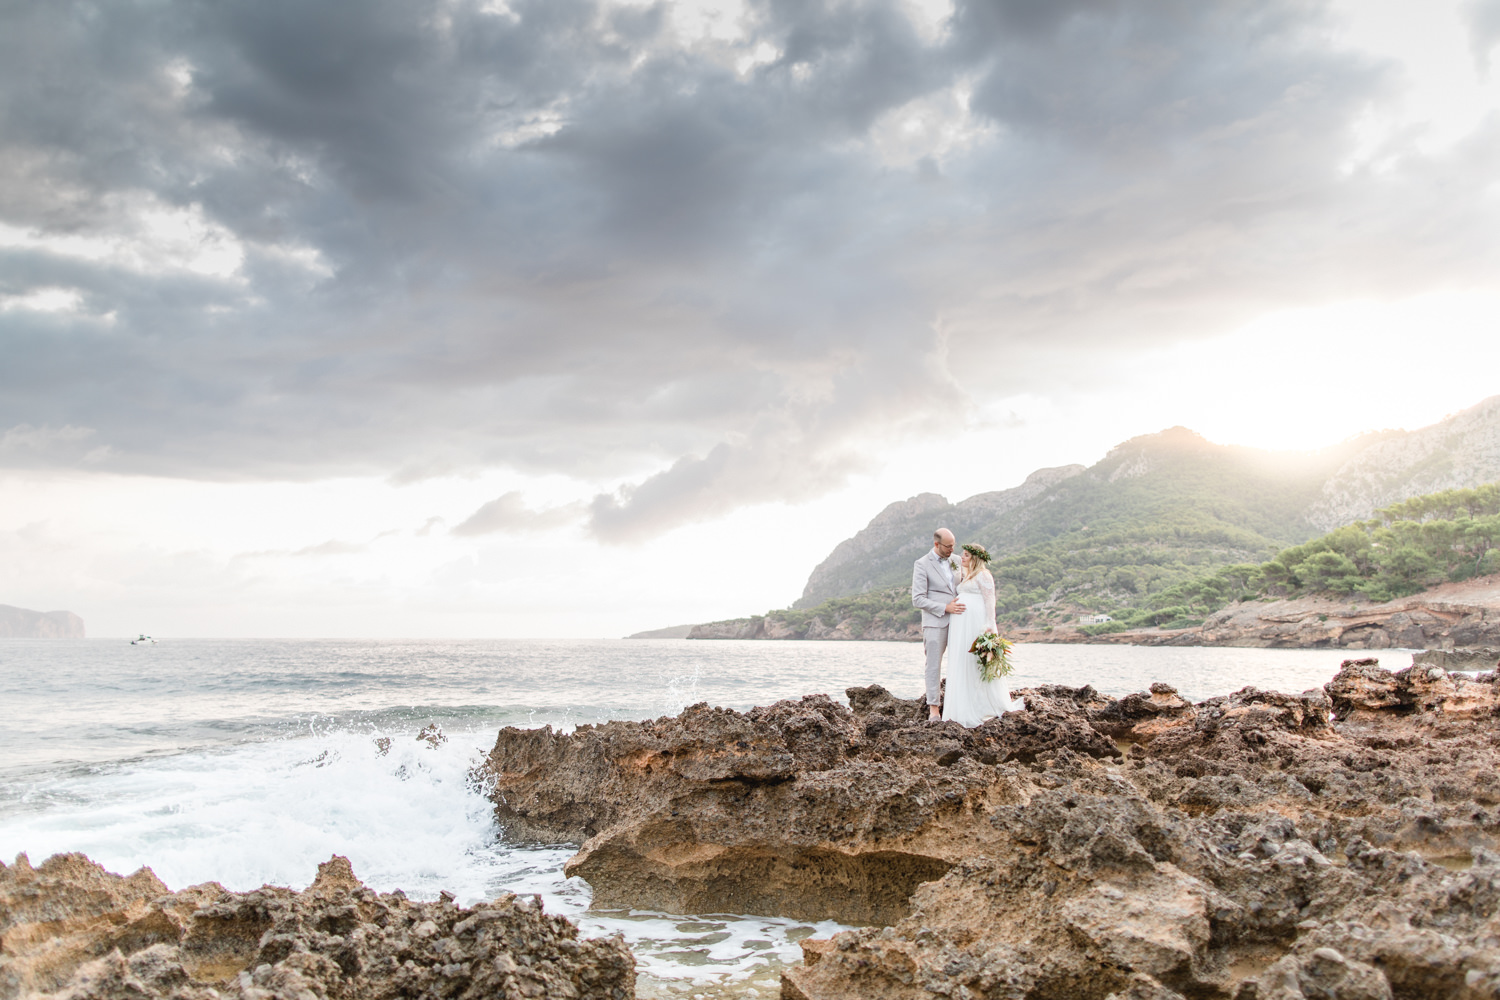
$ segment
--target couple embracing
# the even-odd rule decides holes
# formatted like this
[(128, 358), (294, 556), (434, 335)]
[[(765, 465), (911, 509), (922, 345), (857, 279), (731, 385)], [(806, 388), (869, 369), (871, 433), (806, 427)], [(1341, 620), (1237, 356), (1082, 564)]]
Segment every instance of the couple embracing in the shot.
[[(970, 648), (983, 633), (996, 633), (996, 587), (987, 566), (990, 556), (982, 545), (964, 544), (959, 558), (954, 559), (955, 536), (942, 527), (934, 533), (934, 548), (914, 563), (912, 602), (921, 612), (924, 649), (926, 656), (926, 701), (929, 708), (929, 723), (954, 720), (967, 727), (979, 726), (985, 719), (1025, 708), (1024, 699), (1011, 698), (1004, 675), (986, 679), (978, 656)], [(945, 649), (948, 655), (949, 675), (945, 699), (942, 695), (940, 681), (941, 661)]]

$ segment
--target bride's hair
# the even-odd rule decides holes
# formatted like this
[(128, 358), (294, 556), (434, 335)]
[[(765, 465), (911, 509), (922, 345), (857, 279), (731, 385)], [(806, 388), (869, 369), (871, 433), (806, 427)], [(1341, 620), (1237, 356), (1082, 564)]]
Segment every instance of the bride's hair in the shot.
[(967, 568), (963, 572), (961, 582), (967, 582), (980, 576), (989, 574), (987, 564), (981, 559), (966, 551), (965, 554), (969, 556)]

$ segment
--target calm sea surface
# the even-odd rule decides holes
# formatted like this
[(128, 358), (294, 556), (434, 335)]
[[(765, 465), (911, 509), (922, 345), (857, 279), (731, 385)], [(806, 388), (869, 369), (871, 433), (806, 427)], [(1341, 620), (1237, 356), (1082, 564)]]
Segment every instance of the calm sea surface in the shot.
[[(912, 644), (653, 640), (181, 640), (136, 647), (123, 640), (0, 640), (0, 858), (26, 851), (35, 863), (58, 851), (81, 851), (120, 874), (148, 864), (173, 890), (212, 879), (241, 892), (267, 883), (304, 887), (331, 853), (347, 855), (366, 884), (430, 899), (446, 888), (468, 903), (507, 891), (542, 894), (549, 910), (578, 919), (588, 935), (623, 932), (639, 956), (642, 997), (775, 996), (780, 963), (801, 957), (796, 941), (837, 927), (731, 915), (688, 915), (589, 911), (589, 887), (560, 873), (571, 850), (508, 845), (494, 826), (489, 803), (467, 785), (465, 774), (503, 725), (554, 727), (673, 714), (699, 700), (740, 709), (817, 691), (837, 697), (849, 686), (878, 683), (907, 698), (921, 692), (921, 647)], [(1107, 694), (1122, 695), (1164, 680), (1193, 701), (1252, 685), (1297, 693), (1328, 681), (1346, 652), (1030, 645), (1017, 647), (1015, 686), (1088, 683)], [(449, 739), (436, 749), (415, 738), (421, 728), (435, 721)], [(1409, 651), (1375, 653), (1393, 670), (1410, 665)], [(392, 740), (382, 755), (375, 740)]]

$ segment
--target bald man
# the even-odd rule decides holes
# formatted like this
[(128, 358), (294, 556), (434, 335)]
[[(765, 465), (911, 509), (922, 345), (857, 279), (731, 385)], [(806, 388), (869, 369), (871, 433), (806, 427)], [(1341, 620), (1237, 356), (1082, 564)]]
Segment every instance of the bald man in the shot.
[(949, 616), (962, 613), (966, 606), (957, 599), (957, 565), (952, 559), (955, 542), (953, 533), (944, 527), (934, 532), (934, 548), (913, 563), (912, 604), (921, 611), (923, 643), (926, 660), (926, 702), (929, 708), (929, 723), (941, 722), (941, 662), (948, 638)]

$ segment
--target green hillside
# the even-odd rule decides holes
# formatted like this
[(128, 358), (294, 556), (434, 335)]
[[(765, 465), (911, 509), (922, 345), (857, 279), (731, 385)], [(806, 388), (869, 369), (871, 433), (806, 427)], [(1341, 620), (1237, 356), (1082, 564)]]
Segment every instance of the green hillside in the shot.
[(1182, 427), (1126, 441), (1090, 469), (1043, 470), (1059, 474), (1035, 480), (1034, 488), (982, 495), (954, 506), (931, 493), (890, 507), (866, 529), (834, 552), (850, 548), (858, 558), (830, 573), (820, 566), (824, 581), (853, 590), (811, 605), (767, 613), (768, 619), (801, 633), (815, 622), (896, 629), (917, 620), (909, 598), (911, 563), (931, 546), (931, 531), (941, 524), (953, 528), (962, 542), (979, 541), (993, 553), (999, 616), (1012, 625), (1042, 625), (1074, 620), (1078, 614), (1133, 607), (1162, 592), (1225, 566), (1262, 561), (1314, 534), (1302, 515), (1331, 472), (1358, 443), (1308, 456), (1289, 456), (1215, 444)]
[(1235, 601), (1268, 597), (1290, 597), (1321, 593), (1383, 601), (1420, 592), (1435, 585), (1500, 571), (1500, 482), (1471, 489), (1450, 490), (1413, 498), (1377, 511), (1373, 518), (1337, 529), (1307, 543), (1287, 548), (1261, 564), (1234, 565), (1168, 588), (1131, 607), (1115, 609), (1116, 622), (1084, 629), (1095, 634), (1139, 626), (1188, 627)]
[(1500, 479), (1500, 399), (1499, 395), (1417, 431), (1375, 431), (1318, 453), (1276, 453), (1214, 444), (1181, 427), (1125, 441), (1092, 467), (1068, 466), (1037, 470), (1019, 487), (976, 495), (955, 504), (932, 492), (890, 504), (857, 533), (842, 542), (815, 568), (794, 608), (765, 615), (766, 633), (814, 637), (834, 632), (894, 638), (916, 619), (908, 594), (911, 563), (930, 547), (933, 528), (947, 525), (964, 541), (979, 541), (993, 553), (1000, 619), (1015, 627), (1071, 623), (1079, 614), (1104, 612), (1126, 621), (1162, 624), (1192, 622), (1243, 594), (1301, 593), (1310, 588), (1377, 598), (1420, 590), (1435, 581), (1494, 566), (1482, 484)]
[[(1437, 584), (1500, 571), (1500, 487), (1499, 483), (1471, 489), (1450, 490), (1408, 500), (1377, 511), (1375, 517), (1280, 551), (1264, 562), (1231, 564), (1207, 573), (1184, 558), (1202, 550), (1206, 561), (1260, 536), (1219, 534), (1221, 528), (1179, 525), (1177, 533), (1163, 536), (1155, 528), (1104, 533), (1083, 544), (1071, 536), (993, 561), (999, 620), (1009, 625), (1039, 626), (1070, 621), (1082, 611), (1107, 611), (1116, 621), (1081, 629), (1095, 635), (1142, 627), (1183, 628), (1201, 624), (1207, 616), (1235, 601), (1323, 593), (1381, 601), (1416, 593)], [(829, 629), (841, 623), (857, 635), (871, 626), (890, 635), (919, 620), (905, 585), (834, 599), (812, 609), (769, 612), (769, 618), (803, 635), (817, 621)]]
[[(1338, 465), (1348, 448), (1307, 456), (1291, 456), (1214, 444), (1181, 427), (1126, 441), (1084, 474), (1060, 483), (1043, 498), (1009, 518), (979, 529), (977, 538), (1005, 550), (1015, 550), (1077, 534), (1160, 525), (1177, 527), (1196, 535), (1223, 529), (1227, 545), (1286, 538), (1308, 532), (1301, 514), (1317, 494), (1332, 468)], [(1174, 531), (1156, 533), (1167, 539)]]
[(912, 563), (931, 547), (933, 529), (941, 524), (963, 538), (971, 538), (978, 530), (1023, 510), (1059, 483), (1087, 471), (1082, 465), (1072, 465), (1035, 470), (1020, 486), (1005, 490), (981, 493), (955, 504), (936, 494), (925, 493), (888, 505), (862, 530), (838, 545), (810, 576), (802, 595), (794, 604), (793, 609), (812, 609), (833, 598), (848, 597), (909, 582)]
[(1068, 619), (1079, 613), (1127, 607), (1218, 567), (1266, 559), (1284, 547), (1304, 541), (1313, 533), (1302, 515), (1343, 456), (1343, 450), (1293, 457), (1215, 445), (1184, 429), (1128, 440), (1086, 473), (1063, 482), (1016, 516), (984, 526), (971, 536), (999, 557), (991, 566), (997, 580), (999, 612), (1016, 625)]
[[(1285, 547), (1306, 540), (1313, 532), (1301, 516), (1350, 447), (1309, 456), (1288, 456), (1214, 444), (1182, 427), (1126, 441), (1095, 466), (1062, 480), (1026, 502), (977, 527), (954, 524), (961, 541), (979, 541), (993, 553), (999, 615), (1012, 625), (1071, 621), (1077, 614), (1125, 608), (1219, 567), (1266, 560)], [(916, 513), (923, 519), (920, 546), (897, 562), (888, 557), (864, 594), (850, 594), (801, 610), (771, 613), (779, 620), (820, 618), (828, 623), (857, 608), (859, 616), (885, 620), (908, 617), (911, 561), (929, 546), (931, 533), (955, 507), (930, 503)]]

